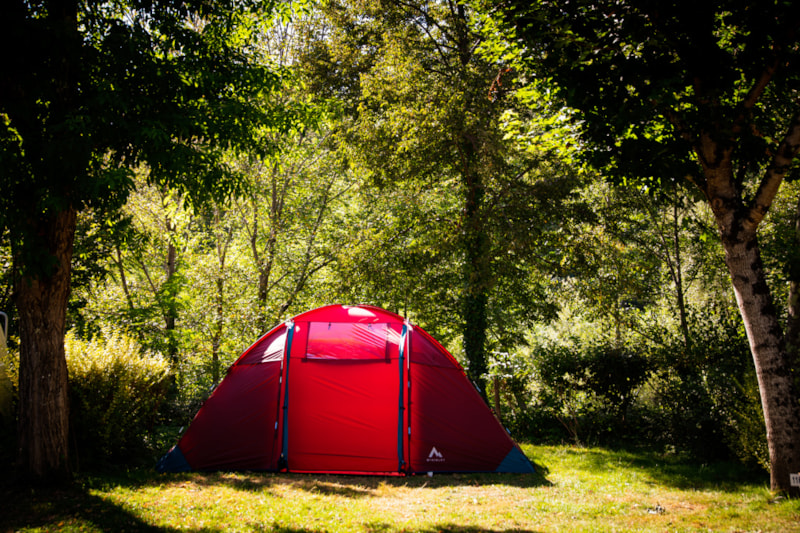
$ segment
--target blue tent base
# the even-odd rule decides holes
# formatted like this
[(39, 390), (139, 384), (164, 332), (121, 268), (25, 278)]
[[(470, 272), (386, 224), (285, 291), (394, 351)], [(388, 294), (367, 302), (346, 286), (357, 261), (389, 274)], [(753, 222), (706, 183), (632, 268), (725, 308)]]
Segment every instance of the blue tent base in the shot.
[(534, 473), (535, 469), (530, 461), (518, 447), (514, 446), (495, 471), (503, 473)]
[[(499, 473), (515, 473), (522, 474), (535, 472), (534, 466), (519, 448), (514, 446), (494, 472)], [(189, 472), (193, 470), (189, 464), (178, 446), (175, 446), (159, 460), (156, 468), (159, 473), (174, 473)], [(421, 475), (425, 472), (419, 472)]]
[[(535, 469), (529, 459), (523, 454), (519, 448), (514, 446), (494, 472), (499, 473), (534, 473)], [(158, 461), (156, 468), (159, 473), (175, 473), (190, 472), (193, 470), (185, 458), (179, 447), (175, 446)], [(418, 474), (423, 474), (426, 472), (418, 472)]]
[(159, 460), (156, 468), (159, 473), (176, 473), (193, 471), (192, 469), (178, 446), (175, 446)]

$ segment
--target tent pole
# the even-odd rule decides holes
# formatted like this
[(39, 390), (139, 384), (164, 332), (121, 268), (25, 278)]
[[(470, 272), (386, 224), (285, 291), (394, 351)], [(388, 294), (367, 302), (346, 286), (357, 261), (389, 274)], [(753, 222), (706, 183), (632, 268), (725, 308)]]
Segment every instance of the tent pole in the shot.
[(288, 407), (289, 381), (289, 364), (291, 356), (291, 352), (294, 329), (294, 322), (290, 320), (286, 323), (287, 331), (287, 343), (285, 355), (285, 373), (284, 390), (283, 413), (282, 446), (280, 459), (278, 467), (279, 471), (284, 468), (288, 471)]
[(402, 329), (399, 347), (399, 395), (397, 440), (398, 466), (398, 471), (403, 472), (405, 465), (403, 450), (404, 424), (404, 413), (405, 409), (404, 400), (404, 389), (405, 385), (404, 370), (404, 363), (405, 347), (408, 330), (408, 324), (404, 323)]

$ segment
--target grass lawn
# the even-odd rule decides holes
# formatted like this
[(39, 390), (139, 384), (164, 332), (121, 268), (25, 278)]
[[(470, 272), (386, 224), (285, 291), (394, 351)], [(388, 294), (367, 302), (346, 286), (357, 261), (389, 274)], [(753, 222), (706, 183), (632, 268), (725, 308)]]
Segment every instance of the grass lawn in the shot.
[(610, 451), (606, 449), (523, 445), (524, 450), (540, 468), (536, 475), (446, 475), (387, 478), (379, 477), (243, 473), (160, 475), (146, 469), (110, 475), (82, 474), (78, 479), (79, 488), (63, 491), (0, 490), (0, 531), (281, 531), (285, 532), (350, 531), (384, 532), (575, 531), (749, 531), (800, 532), (800, 500), (775, 499), (768, 489), (768, 480), (745, 475), (739, 467), (731, 464), (686, 464), (675, 457), (645, 452)]

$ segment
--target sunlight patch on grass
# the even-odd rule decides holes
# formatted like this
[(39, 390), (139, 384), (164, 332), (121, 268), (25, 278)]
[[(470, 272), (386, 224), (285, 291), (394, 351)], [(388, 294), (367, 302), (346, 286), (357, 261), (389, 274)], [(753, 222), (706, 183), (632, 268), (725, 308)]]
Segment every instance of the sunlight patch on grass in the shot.
[(761, 531), (800, 532), (800, 501), (773, 501), (764, 479), (750, 479), (732, 465), (690, 465), (674, 457), (647, 453), (621, 452), (590, 448), (527, 446), (523, 449), (540, 467), (535, 475), (500, 475), (488, 474), (387, 477), (238, 473), (185, 474), (164, 476), (143, 471), (114, 479), (86, 479), (84, 493), (58, 499), (25, 500), (14, 522), (0, 522), (0, 531), (110, 531), (175, 530), (180, 531), (393, 532), (564, 531)]

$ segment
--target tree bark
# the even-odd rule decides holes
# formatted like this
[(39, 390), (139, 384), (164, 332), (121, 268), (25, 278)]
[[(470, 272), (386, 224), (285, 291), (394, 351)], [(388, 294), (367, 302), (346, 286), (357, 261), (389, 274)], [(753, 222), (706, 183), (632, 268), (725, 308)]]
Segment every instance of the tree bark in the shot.
[(125, 273), (125, 269), (122, 256), (121, 249), (118, 240), (115, 244), (116, 257), (114, 261), (119, 270), (120, 278), (120, 284), (122, 287), (128, 306), (131, 311), (135, 308), (131, 294), (128, 285)]
[(776, 490), (786, 490), (798, 494), (797, 488), (791, 489), (788, 474), (800, 471), (800, 408), (792, 366), (788, 357), (776, 310), (772, 303), (764, 274), (756, 236), (754, 234), (740, 240), (723, 242), (726, 261), (732, 279), (738, 305), (744, 321), (757, 375), (767, 434), (771, 476), (771, 489)]
[(67, 369), (64, 345), (66, 310), (69, 295), (70, 267), (76, 223), (76, 210), (69, 208), (37, 222), (38, 237), (49, 254), (41, 258), (49, 264), (37, 265), (23, 262), (23, 272), (16, 281), (16, 302), (20, 320), (19, 433), (19, 462), (34, 482), (55, 482), (67, 480), (70, 476), (68, 457), (68, 420)]
[(756, 372), (767, 434), (772, 489), (800, 497), (800, 488), (791, 487), (789, 474), (800, 472), (800, 397), (794, 374), (794, 359), (787, 348), (787, 340), (784, 336), (766, 279), (760, 254), (757, 231), (782, 183), (785, 174), (800, 149), (800, 113), (792, 118), (786, 134), (774, 155), (751, 202), (745, 205), (731, 166), (734, 145), (716, 140), (708, 133), (701, 135), (696, 144), (696, 152), (704, 173), (704, 183), (701, 187), (708, 201), (717, 223), (738, 306), (745, 326)]
[[(165, 330), (167, 341), (167, 348), (169, 360), (175, 365), (178, 361), (178, 350), (176, 334), (177, 306), (176, 301), (176, 289), (172, 284), (176, 271), (176, 247), (171, 241), (168, 245), (166, 261), (166, 275), (164, 284), (166, 287), (163, 298), (166, 300), (164, 305), (165, 313)], [(168, 220), (168, 231), (172, 232), (174, 229)]]
[(462, 308), (463, 318), (463, 336), (464, 352), (469, 364), (467, 373), (487, 403), (486, 388), (486, 376), (488, 369), (485, 352), (488, 324), (488, 291), (491, 275), (488, 256), (489, 241), (483, 223), (481, 209), (484, 191), (481, 179), (471, 168), (474, 150), (469, 140), (462, 146), (466, 162), (462, 177), (466, 191), (463, 226), (466, 259), (464, 263)]
[(494, 405), (495, 413), (498, 419), (502, 420), (502, 415), (501, 394), (500, 390), (501, 386), (501, 378), (496, 375), (493, 378), (493, 389)]
[[(492, 273), (490, 253), (491, 242), (484, 220), (486, 185), (479, 159), (485, 147), (479, 119), (476, 115), (475, 93), (468, 89), (464, 91), (463, 117), (456, 143), (460, 159), (460, 177), (464, 191), (464, 202), (462, 224), (464, 253), (462, 310), (463, 346), (468, 365), (467, 374), (477, 388), (485, 402), (489, 405), (486, 390), (486, 377), (488, 370), (486, 347), (488, 325), (489, 291), (492, 281)], [(454, 18), (454, 43), (458, 52), (459, 72), (451, 83), (462, 83), (469, 79), (469, 68), (474, 59), (474, 42), (470, 35), (468, 15), (464, 6), (451, 1), (450, 8)]]
[[(218, 264), (217, 276), (215, 281), (216, 291), (214, 299), (214, 323), (212, 327), (212, 381), (217, 384), (220, 380), (221, 366), (220, 362), (221, 340), (225, 330), (225, 288), (226, 266), (227, 253), (233, 236), (233, 231), (229, 229), (223, 229), (216, 234), (216, 245)], [(218, 207), (214, 207), (214, 227), (221, 228), (223, 215)]]
[(220, 380), (220, 357), (221, 341), (224, 330), (224, 265), (220, 265), (221, 270), (215, 283), (216, 287), (215, 304), (214, 323), (212, 327), (212, 383), (217, 384)]
[[(676, 300), (679, 313), (680, 327), (684, 340), (684, 344), (688, 351), (691, 344), (691, 338), (688, 323), (684, 292), (685, 292), (683, 280), (683, 268), (681, 256), (680, 231), (680, 225), (677, 199), (675, 199), (673, 206), (673, 215), (672, 226), (673, 232), (672, 236), (674, 251), (674, 264), (670, 261), (672, 276), (675, 284)], [(668, 258), (670, 253), (665, 250)]]
[[(743, 319), (755, 367), (767, 434), (772, 489), (800, 496), (800, 489), (790, 486), (789, 473), (800, 471), (800, 401), (793, 373), (792, 362), (764, 272), (757, 235), (758, 224), (763, 220), (782, 179), (782, 172), (776, 171), (786, 163), (778, 159), (784, 152), (780, 151), (773, 164), (768, 170), (750, 207), (744, 204), (734, 178), (731, 163), (732, 150), (724, 148), (706, 135), (699, 146), (698, 155), (704, 170), (706, 184), (704, 191), (717, 223), (739, 310)], [(795, 116), (790, 134), (781, 146), (800, 134), (800, 123)]]

